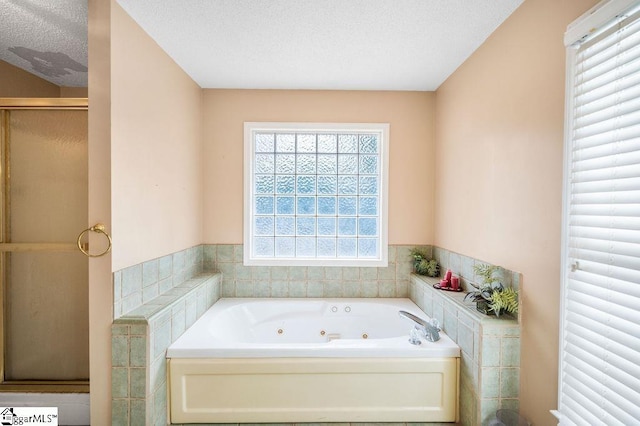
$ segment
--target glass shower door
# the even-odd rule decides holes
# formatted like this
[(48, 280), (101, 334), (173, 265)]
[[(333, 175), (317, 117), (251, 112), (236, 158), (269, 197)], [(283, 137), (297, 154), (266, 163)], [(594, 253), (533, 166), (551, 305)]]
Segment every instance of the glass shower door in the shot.
[(88, 260), (78, 249), (75, 242), (79, 232), (86, 228), (88, 197), (87, 142), (87, 112), (79, 110), (12, 110), (3, 112), (2, 165), (2, 215), (0, 248), (2, 252), (2, 277), (4, 352), (2, 389), (32, 385), (58, 384), (59, 390), (83, 383), (88, 392), (89, 364), (88, 280)]

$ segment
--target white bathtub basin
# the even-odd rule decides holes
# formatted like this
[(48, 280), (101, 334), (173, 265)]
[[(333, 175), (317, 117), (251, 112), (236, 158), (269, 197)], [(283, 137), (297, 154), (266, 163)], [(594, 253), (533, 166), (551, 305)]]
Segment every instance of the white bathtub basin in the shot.
[(404, 310), (424, 319), (426, 315), (408, 299), (222, 299), (215, 304), (179, 338), (167, 350), (170, 416), (172, 423), (288, 423), (311, 422), (454, 422), (458, 420), (459, 365), (460, 349), (444, 332), (438, 342), (422, 341), (421, 345), (412, 345), (407, 340), (414, 323), (399, 316), (398, 311)]
[(422, 341), (422, 345), (413, 345), (408, 342), (409, 332), (413, 326), (412, 322), (398, 315), (398, 311), (404, 310), (423, 318), (427, 317), (410, 299), (222, 299), (215, 304), (168, 349), (167, 358), (250, 357), (459, 357), (459, 347), (443, 332), (438, 342)]

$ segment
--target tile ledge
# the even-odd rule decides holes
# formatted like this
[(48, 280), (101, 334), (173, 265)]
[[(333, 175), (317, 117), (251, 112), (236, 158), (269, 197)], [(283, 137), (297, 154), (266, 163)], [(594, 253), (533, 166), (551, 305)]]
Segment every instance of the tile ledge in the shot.
[(458, 306), (459, 310), (472, 317), (477, 322), (481, 323), (482, 325), (512, 327), (519, 326), (518, 320), (510, 316), (499, 318), (494, 317), (496, 316), (489, 316), (481, 313), (476, 310), (474, 305), (464, 301), (467, 292), (454, 292), (438, 290), (433, 287), (433, 284), (438, 284), (441, 278), (433, 278), (412, 273), (410, 276), (412, 280), (421, 281), (424, 288), (428, 288), (433, 294), (437, 294), (447, 300)]
[(192, 291), (215, 279), (221, 280), (222, 273), (218, 272), (203, 272), (188, 279), (164, 293), (150, 300), (146, 303), (133, 310), (114, 319), (113, 324), (142, 324), (147, 323), (156, 316)]

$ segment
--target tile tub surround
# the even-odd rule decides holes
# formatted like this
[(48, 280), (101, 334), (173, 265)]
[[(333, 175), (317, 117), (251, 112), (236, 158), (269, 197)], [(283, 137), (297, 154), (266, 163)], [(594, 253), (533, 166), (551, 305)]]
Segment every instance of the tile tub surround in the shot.
[(388, 267), (309, 267), (295, 266), (287, 267), (243, 266), (243, 245), (219, 245), (209, 244), (204, 246), (203, 254), (204, 270), (217, 270), (223, 273), (222, 297), (352, 297), (408, 297), (409, 277), (412, 271), (412, 258), (409, 254), (414, 245), (400, 245), (388, 246)]
[[(441, 267), (441, 273), (448, 269), (452, 270), (453, 274), (459, 276), (462, 287), (465, 291), (469, 291), (473, 289), (469, 283), (479, 283), (483, 279), (474, 274), (474, 266), (477, 264), (490, 264), (481, 260), (472, 258), (446, 249), (435, 246), (431, 248), (433, 258), (437, 260)], [(521, 274), (518, 272), (502, 269), (502, 274), (500, 282), (506, 287), (513, 287), (517, 292), (521, 284)]]
[(503, 408), (518, 410), (519, 406), (520, 339), (520, 325), (516, 319), (504, 316), (500, 318), (485, 315), (475, 311), (475, 305), (463, 301), (465, 292), (457, 293), (437, 290), (432, 287), (440, 279), (411, 275), (411, 283), (409, 289), (409, 297), (429, 316), (436, 318), (440, 322), (442, 329), (461, 347), (460, 418), (462, 425), (486, 425), (498, 409)]
[[(166, 423), (166, 362), (164, 356), (165, 349), (209, 307), (222, 296), (231, 297), (407, 297), (412, 264), (409, 252), (413, 246), (389, 246), (389, 267), (382, 268), (248, 267), (242, 265), (243, 245), (200, 245), (114, 272), (114, 322), (112, 326), (112, 410), (113, 424), (132, 425), (136, 424), (151, 425)], [(222, 271), (206, 273), (201, 271)]]
[[(415, 245), (395, 245), (388, 248), (388, 267), (272, 267), (243, 265), (243, 244), (208, 244), (193, 247), (117, 271), (113, 275), (114, 297), (114, 318), (119, 318), (203, 271), (219, 271), (223, 273), (222, 297), (408, 297), (409, 276), (413, 268), (410, 252)], [(431, 254), (431, 246), (425, 246), (426, 251)]]
[(113, 275), (114, 297), (114, 319), (132, 311), (160, 295), (179, 285), (203, 271), (203, 246), (199, 245), (190, 248), (117, 271)]
[(221, 278), (220, 273), (203, 273), (186, 280), (128, 313), (115, 320), (112, 325), (112, 425), (167, 425), (166, 349), (214, 303), (220, 298)]

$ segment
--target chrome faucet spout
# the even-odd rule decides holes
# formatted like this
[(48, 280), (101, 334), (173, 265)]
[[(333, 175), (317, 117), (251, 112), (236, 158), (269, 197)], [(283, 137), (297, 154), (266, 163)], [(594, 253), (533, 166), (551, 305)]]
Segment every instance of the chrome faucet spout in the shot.
[(414, 323), (414, 327), (411, 331), (409, 341), (412, 344), (417, 345), (421, 344), (419, 337), (420, 333), (424, 336), (426, 340), (433, 342), (438, 341), (440, 338), (439, 332), (440, 328), (437, 320), (433, 318), (428, 322), (404, 310), (400, 310), (399, 315), (410, 320)]
[(415, 315), (403, 310), (399, 310), (399, 315), (408, 319), (423, 327), (427, 327), (427, 322), (424, 320), (420, 318)]

